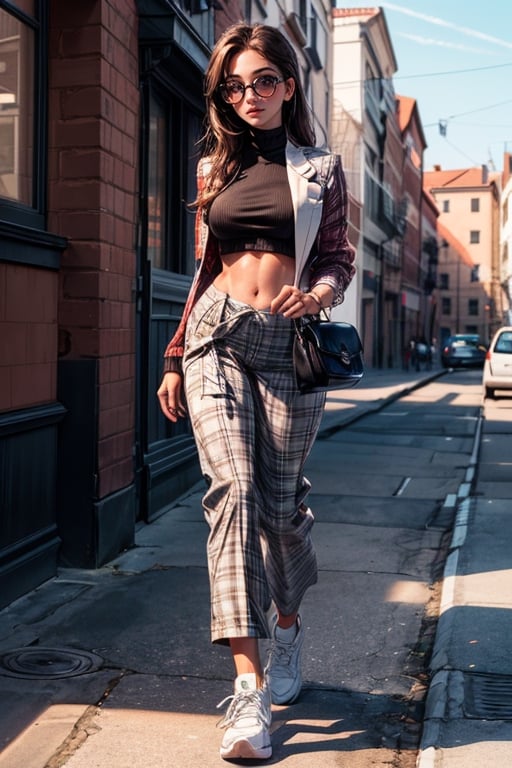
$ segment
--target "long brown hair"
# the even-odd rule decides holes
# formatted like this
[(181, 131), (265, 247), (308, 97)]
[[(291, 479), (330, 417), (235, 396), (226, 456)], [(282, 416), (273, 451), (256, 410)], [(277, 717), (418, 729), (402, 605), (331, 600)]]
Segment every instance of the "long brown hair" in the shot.
[(214, 198), (232, 178), (240, 164), (244, 140), (248, 127), (230, 106), (224, 102), (219, 92), (219, 86), (226, 78), (232, 58), (248, 49), (254, 50), (273, 64), (280, 72), (285, 80), (293, 78), (295, 85), (294, 94), (290, 101), (283, 102), (283, 123), (288, 139), (300, 146), (315, 146), (315, 136), (310, 110), (302, 87), (297, 57), (293, 48), (284, 35), (276, 28), (261, 24), (249, 25), (242, 23), (231, 26), (223, 33), (214, 47), (205, 76), (206, 128), (202, 143), (204, 155), (208, 156), (210, 162), (205, 189), (200, 191), (195, 202), (199, 207), (208, 208)]

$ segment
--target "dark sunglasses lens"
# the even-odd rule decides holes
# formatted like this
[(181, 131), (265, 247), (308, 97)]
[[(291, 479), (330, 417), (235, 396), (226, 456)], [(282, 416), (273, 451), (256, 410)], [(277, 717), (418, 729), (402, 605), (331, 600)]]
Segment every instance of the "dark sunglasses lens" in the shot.
[(269, 76), (263, 76), (256, 78), (253, 84), (254, 89), (259, 96), (263, 97), (267, 97), (272, 96), (275, 91), (276, 87), (276, 78)]
[(220, 89), (222, 97), (226, 103), (235, 103), (239, 102), (242, 98), (244, 93), (244, 86), (240, 83), (233, 82), (229, 83), (229, 82), (222, 85)]

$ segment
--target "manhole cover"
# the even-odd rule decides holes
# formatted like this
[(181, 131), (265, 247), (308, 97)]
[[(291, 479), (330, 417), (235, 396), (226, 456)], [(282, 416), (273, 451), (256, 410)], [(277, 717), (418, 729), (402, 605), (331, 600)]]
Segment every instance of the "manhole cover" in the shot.
[(90, 652), (72, 649), (37, 647), (16, 649), (3, 654), (0, 660), (0, 673), (8, 676), (29, 679), (54, 679), (78, 676), (98, 669), (103, 662), (102, 658)]
[(464, 678), (464, 715), (469, 718), (495, 720), (512, 720), (512, 676), (500, 675), (471, 674), (465, 673)]

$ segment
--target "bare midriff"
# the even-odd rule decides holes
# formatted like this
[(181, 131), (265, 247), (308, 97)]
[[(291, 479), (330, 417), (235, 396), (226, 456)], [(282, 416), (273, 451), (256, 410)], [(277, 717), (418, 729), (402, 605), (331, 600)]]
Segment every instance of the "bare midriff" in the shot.
[(283, 285), (293, 285), (295, 272), (295, 262), (293, 258), (282, 254), (252, 251), (246, 251), (227, 254), (222, 256), (222, 270), (213, 283), (217, 289), (227, 294), (232, 298), (250, 305), (259, 310), (268, 308), (272, 300), (277, 296)]

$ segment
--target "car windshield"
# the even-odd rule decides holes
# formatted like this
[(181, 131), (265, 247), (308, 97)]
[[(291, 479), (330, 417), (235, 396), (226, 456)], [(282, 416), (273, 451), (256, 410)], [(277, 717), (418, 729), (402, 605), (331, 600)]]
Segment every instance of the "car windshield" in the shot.
[(476, 338), (457, 338), (452, 340), (452, 344), (454, 347), (461, 346), (477, 346), (480, 341)]
[(499, 337), (496, 342), (494, 351), (500, 353), (512, 353), (512, 332), (503, 332)]

